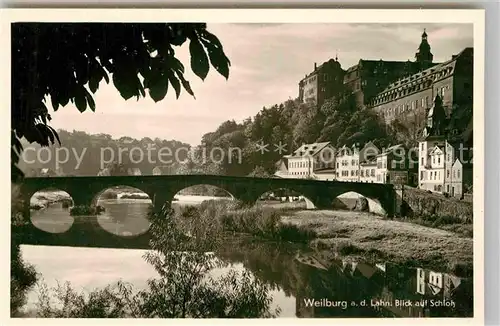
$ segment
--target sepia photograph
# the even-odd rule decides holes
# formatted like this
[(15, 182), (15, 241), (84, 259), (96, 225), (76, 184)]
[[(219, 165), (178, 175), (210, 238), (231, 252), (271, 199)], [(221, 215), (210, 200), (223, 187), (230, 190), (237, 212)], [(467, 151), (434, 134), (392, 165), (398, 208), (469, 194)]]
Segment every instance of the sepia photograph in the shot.
[(481, 30), (481, 11), (469, 10), (469, 21), (463, 11), (382, 11), (380, 21), (355, 11), (324, 10), (323, 19), (271, 19), (277, 12), (237, 14), (197, 14), (146, 18), (129, 11), (121, 16), (105, 10), (93, 20), (91, 11), (78, 9), (56, 19), (39, 9), (24, 19), (22, 10), (4, 26), (10, 30), (5, 46), (10, 46), (9, 71), (10, 122), (11, 157), (10, 254), (10, 318), (364, 318), (478, 318), (478, 274), (482, 274), (481, 242), (483, 215), (483, 179), (476, 166), (483, 163), (482, 127), (484, 70), (477, 60), (485, 60)]

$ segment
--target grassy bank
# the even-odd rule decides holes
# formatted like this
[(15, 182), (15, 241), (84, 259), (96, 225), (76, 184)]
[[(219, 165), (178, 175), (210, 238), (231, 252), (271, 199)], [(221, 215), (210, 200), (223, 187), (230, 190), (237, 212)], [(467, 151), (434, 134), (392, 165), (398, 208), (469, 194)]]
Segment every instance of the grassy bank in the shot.
[[(390, 220), (366, 212), (340, 211), (303, 210), (296, 206), (285, 207), (260, 205), (252, 207), (243, 207), (235, 201), (206, 201), (198, 207), (180, 209), (177, 216), (186, 218), (195, 211), (217, 223), (224, 232), (243, 233), (271, 240), (308, 244), (314, 251), (315, 258), (324, 261), (332, 260), (339, 255), (373, 262), (390, 261), (411, 266), (429, 268), (454, 273), (460, 276), (470, 275), (473, 263), (473, 242), (471, 236), (455, 232), (456, 219), (438, 218), (434, 220), (424, 220), (419, 224), (402, 220)], [(450, 226), (450, 230), (439, 229), (435, 227), (446, 228)]]
[(318, 256), (325, 260), (331, 259), (337, 254), (373, 261), (390, 260), (394, 262), (462, 274), (469, 274), (472, 269), (473, 259), (473, 242), (471, 238), (465, 237), (456, 233), (413, 223), (407, 223), (403, 221), (389, 220), (366, 213), (358, 212), (334, 211), (300, 211), (282, 217), (282, 222), (313, 230), (318, 237), (310, 243), (317, 249)]
[(279, 209), (262, 205), (256, 205), (252, 207), (243, 207), (240, 202), (232, 201), (220, 201), (210, 200), (204, 202), (197, 207), (192, 206), (182, 207), (176, 211), (176, 218), (181, 219), (187, 219), (194, 214), (200, 214), (203, 218), (215, 222), (220, 228), (221, 232), (242, 233), (248, 234), (270, 240), (283, 241), (299, 243), (307, 243), (317, 237), (313, 229), (281, 222), (282, 213), (296, 209), (296, 206), (284, 207)]

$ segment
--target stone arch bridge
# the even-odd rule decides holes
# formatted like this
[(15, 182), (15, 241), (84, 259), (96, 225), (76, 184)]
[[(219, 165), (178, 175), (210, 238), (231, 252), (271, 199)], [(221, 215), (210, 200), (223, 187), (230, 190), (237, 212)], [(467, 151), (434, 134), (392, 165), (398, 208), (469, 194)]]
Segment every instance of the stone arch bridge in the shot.
[(75, 205), (95, 205), (100, 194), (107, 189), (117, 186), (127, 186), (139, 189), (147, 194), (153, 202), (155, 209), (159, 209), (167, 202), (171, 202), (173, 198), (179, 191), (189, 187), (202, 184), (215, 186), (225, 190), (236, 199), (248, 204), (254, 204), (264, 193), (280, 189), (288, 189), (300, 193), (309, 200), (317, 209), (331, 209), (333, 201), (336, 197), (344, 193), (352, 191), (364, 196), (378, 201), (389, 217), (394, 216), (395, 206), (395, 193), (393, 185), (387, 184), (328, 181), (323, 181), (300, 179), (268, 178), (242, 177), (211, 175), (167, 175), (163, 176), (110, 176), (106, 177), (98, 176), (35, 178), (26, 178), (21, 186), (22, 197), (29, 209), (29, 200), (35, 192), (49, 188), (54, 188), (67, 192), (72, 198)]
[[(207, 175), (172, 175), (158, 176), (98, 176), (35, 178), (25, 178), (20, 188), (24, 200), (25, 214), (30, 214), (29, 207), (31, 198), (37, 191), (53, 188), (67, 192), (72, 198), (75, 205), (95, 205), (100, 195), (107, 189), (117, 186), (127, 186), (139, 189), (147, 194), (152, 200), (154, 209), (161, 209), (165, 203), (170, 203), (179, 191), (189, 187), (202, 184), (215, 186), (225, 190), (235, 198), (249, 205), (253, 205), (265, 192), (281, 189), (289, 189), (301, 194), (313, 204), (316, 209), (332, 209), (334, 199), (341, 194), (348, 192), (355, 192), (368, 198), (378, 201), (388, 217), (393, 217), (396, 211), (396, 193), (392, 184), (383, 184), (329, 181), (323, 181), (299, 179), (265, 178)], [(149, 245), (149, 233), (132, 237), (115, 235), (104, 230), (100, 227), (97, 218), (84, 217), (80, 218), (75, 216), (74, 222), (70, 229), (64, 233), (48, 233), (37, 228), (31, 223), (11, 231), (22, 234), (23, 244), (120, 248), (136, 248), (147, 249)]]

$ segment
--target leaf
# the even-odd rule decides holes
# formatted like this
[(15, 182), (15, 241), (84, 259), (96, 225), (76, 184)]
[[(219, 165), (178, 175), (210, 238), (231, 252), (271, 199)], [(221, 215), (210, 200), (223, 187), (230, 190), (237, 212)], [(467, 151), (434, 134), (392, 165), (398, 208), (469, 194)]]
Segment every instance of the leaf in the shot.
[(191, 88), (190, 83), (186, 80), (182, 74), (177, 73), (177, 75), (179, 78), (184, 88), (188, 93), (194, 97), (195, 97), (193, 90)]
[(52, 132), (54, 136), (57, 140), (59, 145), (61, 145), (61, 142), (58, 134), (56, 130), (53, 128), (49, 126), (47, 126)]
[[(140, 81), (139, 79), (138, 81), (138, 86), (141, 96), (143, 97), (147, 96), (145, 95), (145, 91), (144, 87)], [(139, 101), (139, 95), (138, 93), (137, 98)]]
[(80, 112), (84, 112), (85, 111), (87, 107), (87, 103), (85, 95), (80, 89), (75, 95), (74, 99), (76, 107)]
[(105, 80), (108, 85), (109, 83), (109, 77), (107, 71), (103, 68), (105, 67), (100, 66), (101, 70), (101, 74), (102, 76)]
[(91, 92), (95, 94), (98, 89), (99, 85), (99, 77), (94, 74), (93, 73), (90, 77), (89, 82), (89, 88), (91, 91)]
[(179, 78), (178, 80), (173, 73), (168, 73), (168, 79), (173, 87), (175, 91), (176, 95), (177, 100), (178, 99), (180, 95), (181, 89)]
[(163, 100), (167, 93), (168, 89), (168, 79), (167, 77), (163, 75), (159, 75), (154, 78), (155, 79), (150, 79), (148, 83), (149, 87), (149, 94), (152, 99), (156, 102)]
[(137, 89), (135, 86), (135, 82), (133, 79), (133, 77), (125, 75), (126, 74), (121, 73), (121, 70), (117, 70), (112, 76), (114, 85), (124, 99), (127, 100), (136, 95), (137, 93)]
[(89, 93), (87, 89), (83, 88), (85, 89), (86, 97), (88, 103), (90, 108), (94, 113), (95, 111), (95, 102), (92, 96), (93, 95)]
[(229, 74), (229, 70), (230, 62), (223, 50), (222, 45), (216, 36), (212, 34), (205, 30), (202, 35), (201, 41), (207, 49), (210, 62), (215, 69), (222, 75), (228, 80)]
[(197, 38), (191, 38), (189, 47), (191, 58), (191, 67), (193, 71), (200, 79), (204, 80), (208, 74), (209, 68), (209, 63), (207, 55), (204, 48)]
[(218, 72), (227, 79), (229, 78), (229, 61), (223, 52), (218, 51), (209, 47), (208, 48), (208, 52), (210, 60), (210, 62), (212, 65), (216, 70)]
[(55, 90), (52, 94), (51, 92), (51, 100), (52, 106), (54, 111), (57, 111), (59, 106), (59, 104), (56, 91)]

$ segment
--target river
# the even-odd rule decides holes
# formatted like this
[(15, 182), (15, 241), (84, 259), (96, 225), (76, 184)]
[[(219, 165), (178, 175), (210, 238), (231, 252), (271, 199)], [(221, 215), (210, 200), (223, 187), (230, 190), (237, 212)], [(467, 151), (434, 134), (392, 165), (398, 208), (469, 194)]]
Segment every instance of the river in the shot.
[[(224, 274), (231, 268), (239, 271), (246, 269), (265, 282), (273, 285), (271, 294), (273, 299), (272, 307), (281, 309), (280, 317), (378, 317), (385, 316), (408, 317), (443, 316), (471, 316), (472, 302), (468, 298), (470, 287), (466, 281), (444, 273), (433, 274), (432, 282), (429, 276), (433, 272), (414, 268), (405, 268), (386, 262), (374, 265), (340, 259), (328, 267), (309, 259), (302, 259), (301, 250), (287, 246), (263, 241), (250, 241), (236, 239), (219, 253), (218, 257), (230, 263), (230, 267), (212, 271), (213, 276)], [(77, 290), (90, 290), (103, 287), (121, 280), (132, 283), (136, 288), (144, 288), (148, 279), (157, 277), (156, 271), (143, 259), (144, 250), (30, 246), (22, 245), (23, 258), (34, 265), (49, 287), (68, 280)], [(138, 234), (146, 231), (149, 224), (144, 216), (151, 201), (142, 199), (108, 199), (97, 202), (106, 209), (98, 218), (99, 224), (108, 232), (124, 235)], [(73, 219), (60, 203), (55, 203), (42, 210), (32, 212), (32, 222), (39, 228), (48, 232), (63, 232), (70, 227)], [(202, 201), (213, 198), (198, 196), (178, 196), (175, 205), (198, 204)], [(38, 297), (34, 289), (29, 295), (27, 308), (31, 310)], [(408, 300), (413, 303), (411, 307), (396, 306), (395, 300)], [(424, 307), (414, 305), (425, 300), (436, 300), (434, 305), (427, 301)], [(391, 301), (391, 306), (378, 304)], [(363, 300), (367, 300), (367, 306), (362, 307)], [(444, 307), (432, 307), (441, 303)]]

